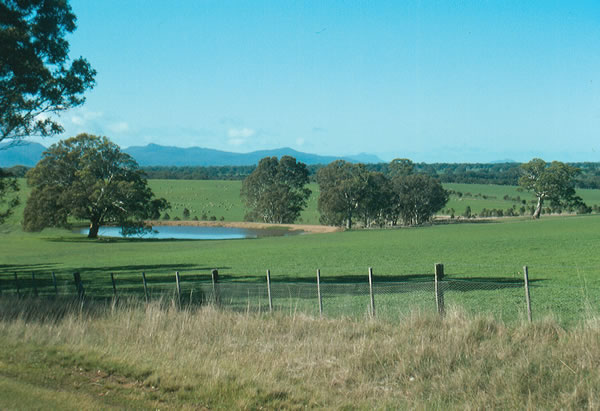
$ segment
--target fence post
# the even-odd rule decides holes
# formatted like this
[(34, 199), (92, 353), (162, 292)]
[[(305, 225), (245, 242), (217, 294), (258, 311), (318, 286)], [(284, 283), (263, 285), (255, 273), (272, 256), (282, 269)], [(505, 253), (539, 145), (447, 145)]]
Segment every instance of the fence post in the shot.
[(55, 294), (55, 296), (58, 296), (57, 282), (56, 277), (54, 271), (51, 272), (52, 278)]
[(176, 289), (178, 301), (179, 308), (181, 305), (181, 294), (180, 279), (180, 275), (178, 271), (176, 273)]
[(35, 272), (32, 271), (31, 276), (32, 274), (32, 285), (34, 293), (34, 296), (38, 297), (38, 291), (35, 276)]
[(272, 301), (271, 288), (270, 274), (270, 270), (268, 270), (266, 271), (267, 279), (267, 287), (268, 295), (269, 307), (269, 311), (272, 311), (273, 309)]
[(18, 298), (20, 298), (20, 290), (18, 278), (17, 272), (14, 272), (14, 276), (16, 289), (16, 293)]
[(145, 299), (146, 303), (148, 303), (148, 292), (147, 283), (146, 279), (145, 272), (142, 272), (142, 276), (144, 289)]
[(444, 292), (441, 285), (441, 282), (444, 276), (444, 267), (442, 263), (437, 263), (434, 265), (435, 275), (434, 273), (435, 279), (435, 286), (436, 304), (438, 312), (441, 316), (445, 316)]
[(114, 278), (114, 274), (111, 272), (110, 274), (113, 291), (113, 295), (115, 299), (117, 296), (117, 292), (116, 283)]
[(373, 272), (372, 267), (369, 267), (368, 270), (369, 282), (370, 302), (370, 308), (371, 316), (374, 317), (375, 315), (375, 303), (373, 289)]
[(84, 289), (81, 281), (81, 277), (79, 272), (76, 272), (72, 275), (74, 275), (74, 279), (79, 299), (83, 299), (84, 297)]
[(531, 324), (532, 320), (532, 314), (530, 296), (529, 284), (528, 275), (528, 267), (524, 265), (523, 269), (524, 275), (524, 282), (526, 298), (528, 320)]
[(214, 268), (211, 272), (213, 291), (213, 296), (215, 304), (218, 305), (220, 304), (220, 291), (218, 283), (219, 281), (219, 277), (218, 270)]
[(323, 312), (322, 296), (320, 286), (320, 269), (317, 269), (317, 291), (318, 295), (319, 311), (320, 316), (322, 316)]

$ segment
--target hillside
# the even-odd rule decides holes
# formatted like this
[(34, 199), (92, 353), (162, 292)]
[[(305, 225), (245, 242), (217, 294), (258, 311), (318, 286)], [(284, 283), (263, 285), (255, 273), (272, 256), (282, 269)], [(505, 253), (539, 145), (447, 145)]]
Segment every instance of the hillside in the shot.
[[(309, 165), (320, 164), (327, 164), (338, 159), (342, 159), (353, 162), (376, 163), (383, 161), (375, 155), (364, 153), (352, 156), (323, 156), (315, 154), (300, 152), (290, 148), (282, 148), (244, 153), (236, 153), (198, 147), (185, 148), (170, 146), (163, 146), (155, 144), (149, 144), (145, 146), (133, 146), (122, 150), (131, 155), (142, 166), (238, 166), (255, 165), (263, 158), (269, 156), (280, 157), (286, 155), (293, 156), (299, 161)], [(11, 167), (17, 165), (32, 167), (37, 163), (46, 147), (38, 143), (31, 142), (11, 147), (6, 144), (0, 145), (0, 167)]]

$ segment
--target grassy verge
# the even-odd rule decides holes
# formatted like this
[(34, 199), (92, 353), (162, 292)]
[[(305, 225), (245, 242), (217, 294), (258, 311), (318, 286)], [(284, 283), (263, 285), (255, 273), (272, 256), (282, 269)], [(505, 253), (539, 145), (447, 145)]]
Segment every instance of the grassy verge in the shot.
[(34, 408), (60, 403), (62, 408), (109, 408), (113, 407), (241, 409), (304, 408), (380, 409), (391, 408), (542, 408), (596, 408), (600, 400), (598, 362), (600, 355), (600, 323), (593, 319), (567, 332), (551, 320), (525, 325), (507, 326), (493, 319), (451, 311), (444, 321), (433, 315), (413, 313), (400, 321), (356, 321), (348, 319), (318, 319), (308, 316), (236, 314), (210, 308), (179, 311), (167, 304), (65, 306), (51, 303), (42, 308), (29, 302), (3, 299), (0, 303), (0, 341), (5, 348), (0, 352), (0, 408)]

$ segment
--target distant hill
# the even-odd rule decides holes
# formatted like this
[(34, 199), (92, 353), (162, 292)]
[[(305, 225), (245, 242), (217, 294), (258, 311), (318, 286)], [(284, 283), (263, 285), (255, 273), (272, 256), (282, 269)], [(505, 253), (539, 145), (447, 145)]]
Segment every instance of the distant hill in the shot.
[[(353, 156), (338, 157), (332, 156), (324, 156), (296, 151), (290, 148), (284, 148), (256, 151), (248, 153), (236, 153), (198, 147), (184, 148), (151, 144), (144, 146), (133, 146), (122, 150), (129, 154), (142, 166), (234, 166), (255, 165), (263, 158), (269, 156), (280, 157), (286, 155), (294, 157), (299, 161), (308, 165), (319, 164), (326, 164), (339, 159), (353, 162), (374, 163), (382, 162), (377, 156), (363, 153)], [(10, 147), (6, 144), (0, 144), (0, 167), (11, 167), (17, 165), (32, 167), (36, 165), (46, 147), (38, 143), (29, 142)]]
[(43, 152), (46, 150), (46, 147), (38, 143), (30, 142), (24, 142), (17, 145), (11, 146), (7, 143), (0, 143), (0, 167), (11, 167), (17, 165), (21, 165), (29, 167), (35, 166), (41, 157)]
[(141, 166), (239, 166), (256, 164), (263, 158), (269, 156), (279, 157), (289, 155), (308, 165), (319, 164), (326, 164), (339, 159), (355, 162), (365, 162), (365, 159), (372, 163), (382, 162), (379, 158), (373, 155), (363, 154), (356, 156), (339, 157), (331, 156), (324, 156), (296, 151), (290, 148), (284, 148), (256, 151), (248, 153), (236, 153), (197, 147), (183, 148), (151, 144), (144, 146), (133, 146), (123, 150), (134, 157)]

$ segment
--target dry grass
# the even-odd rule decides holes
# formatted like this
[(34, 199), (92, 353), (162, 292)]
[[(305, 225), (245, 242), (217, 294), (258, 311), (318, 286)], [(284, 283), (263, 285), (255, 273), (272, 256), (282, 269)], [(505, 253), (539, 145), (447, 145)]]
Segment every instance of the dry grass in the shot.
[[(253, 409), (262, 408), (340, 408), (345, 409), (398, 408), (446, 408), (475, 409), (490, 408), (597, 409), (600, 405), (600, 320), (593, 319), (567, 332), (550, 319), (529, 325), (507, 326), (490, 318), (468, 316), (455, 310), (442, 320), (436, 316), (414, 313), (394, 323), (376, 320), (320, 319), (306, 316), (237, 314), (208, 307), (196, 310), (178, 310), (170, 304), (70, 305), (49, 302), (44, 306), (4, 298), (0, 303), (0, 341), (6, 348), (0, 361), (12, 365), (9, 373), (0, 371), (0, 375), (18, 382), (31, 366), (26, 358), (21, 368), (8, 358), (18, 350), (42, 353), (35, 361), (46, 362), (50, 369), (78, 369), (81, 378), (94, 379), (106, 401), (120, 394), (123, 399), (143, 407), (191, 407)], [(56, 391), (69, 392), (69, 387), (57, 386)]]

